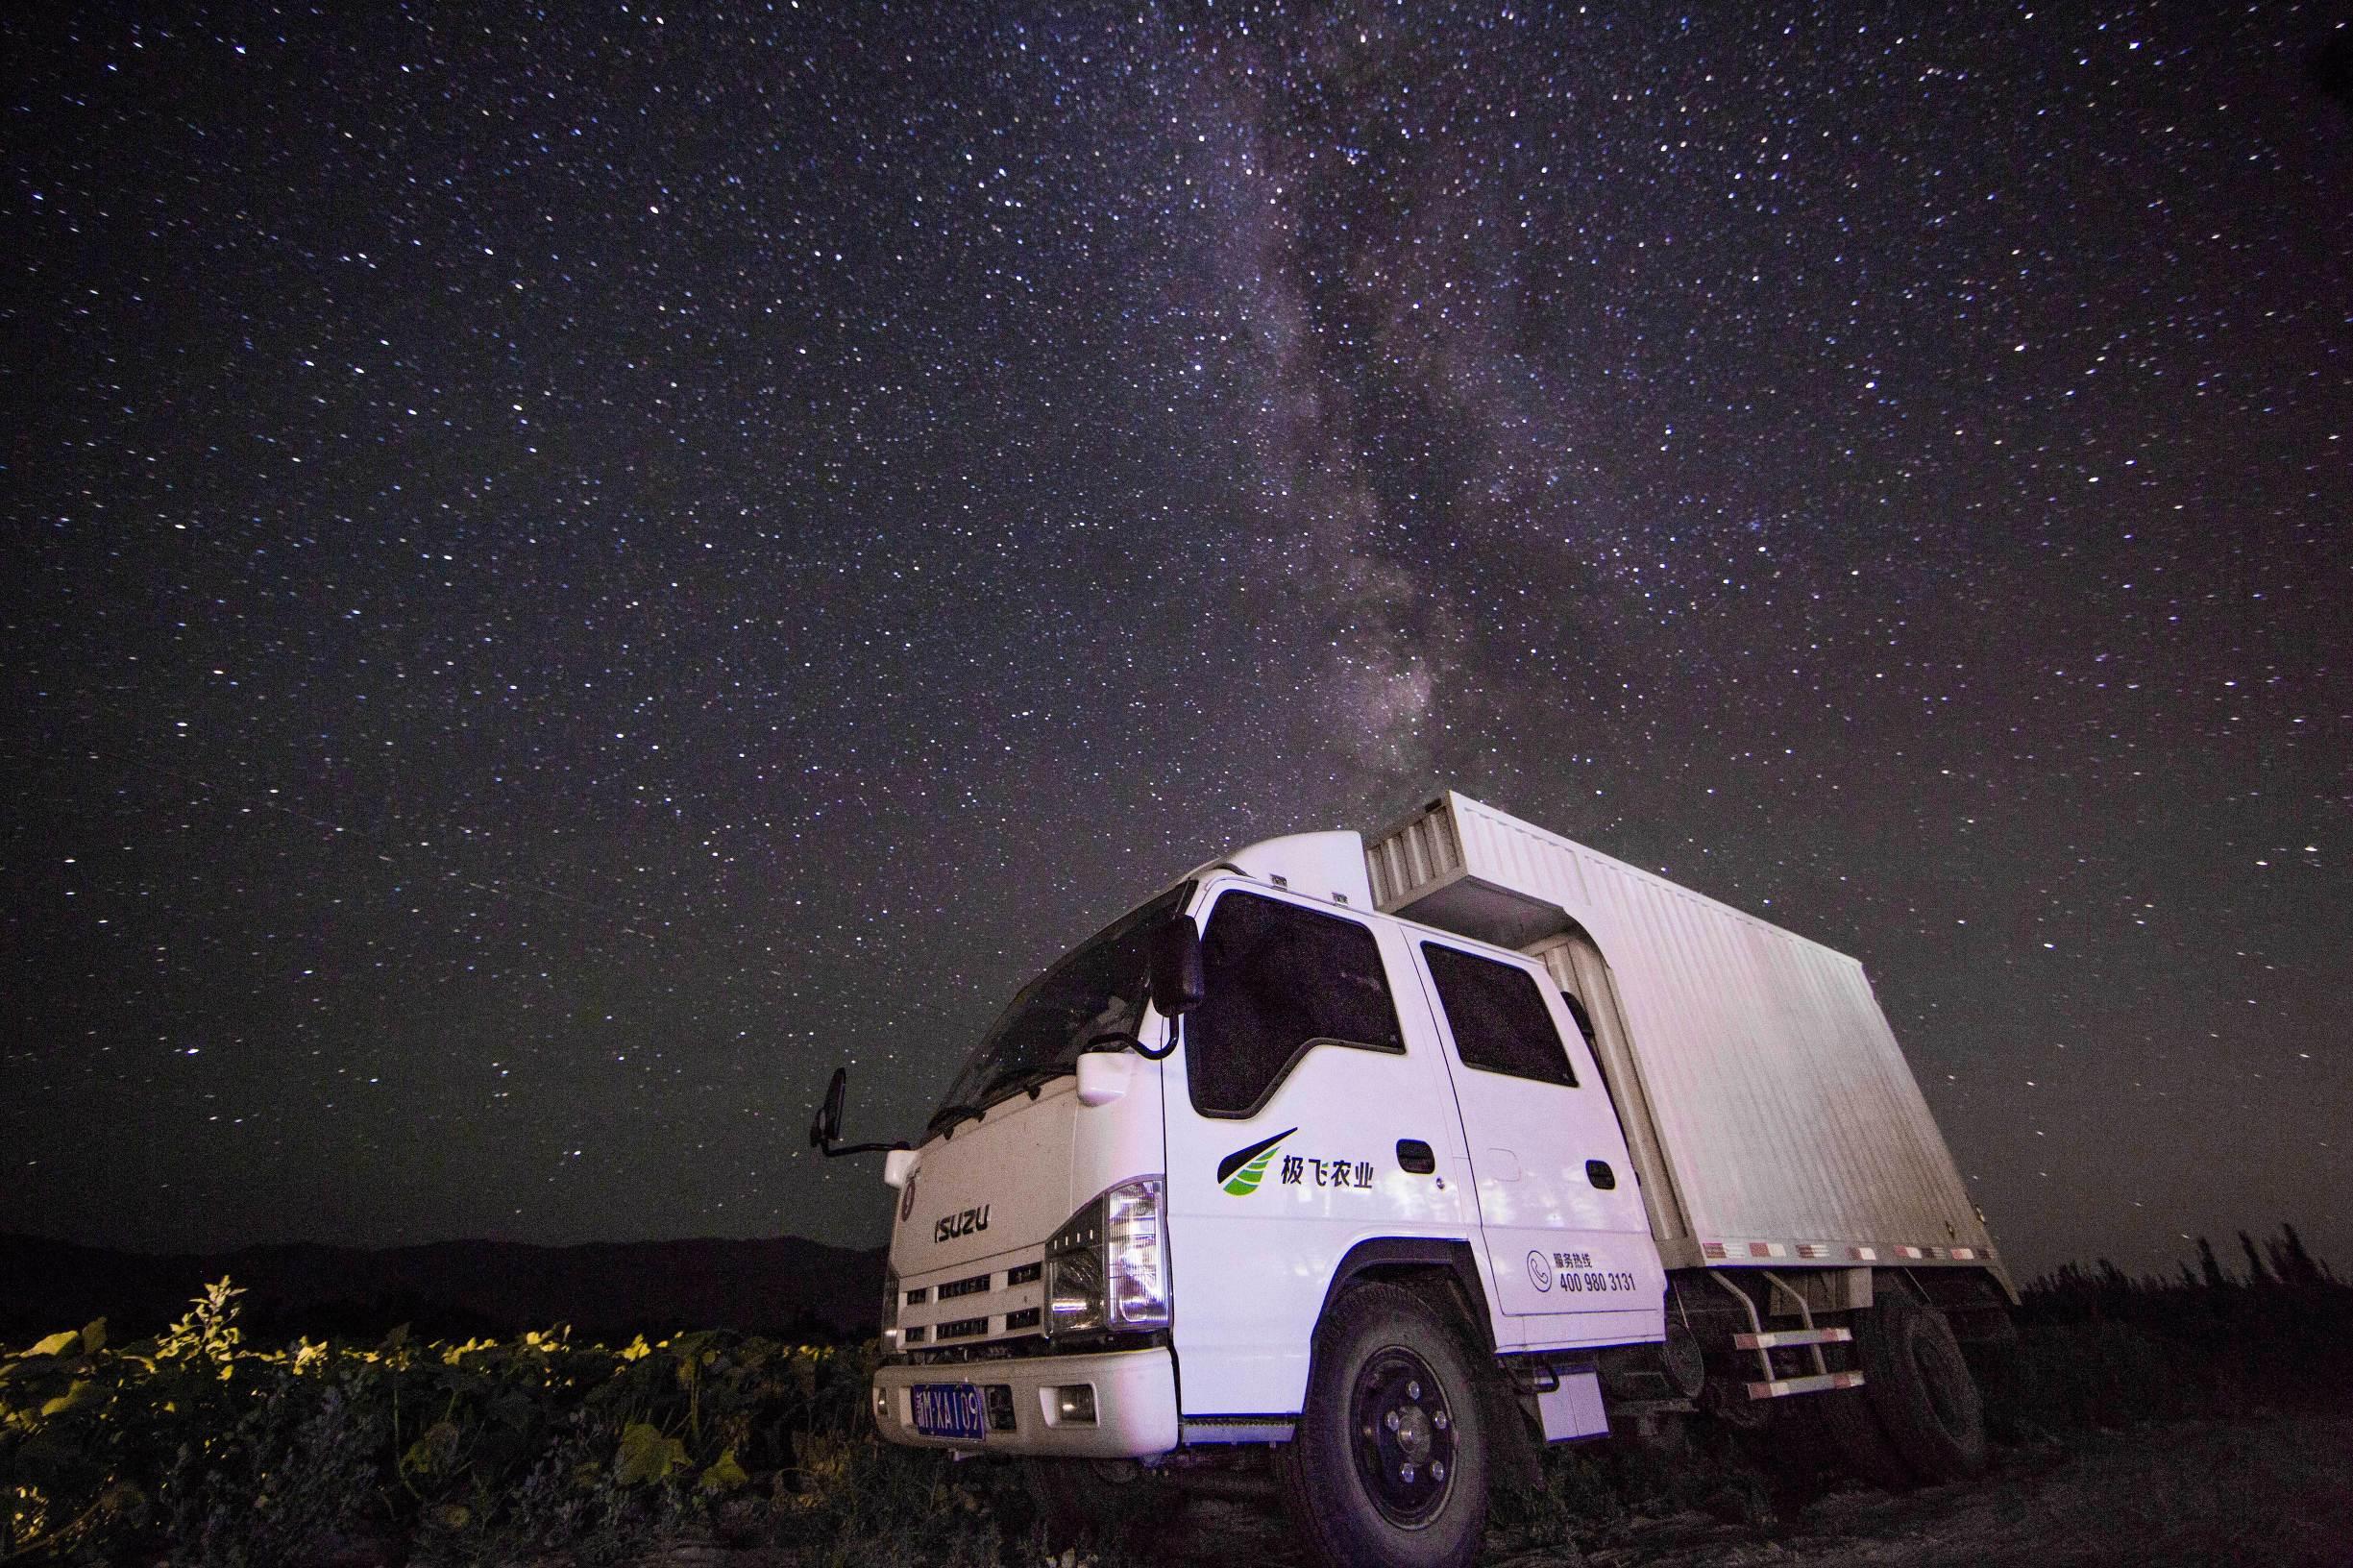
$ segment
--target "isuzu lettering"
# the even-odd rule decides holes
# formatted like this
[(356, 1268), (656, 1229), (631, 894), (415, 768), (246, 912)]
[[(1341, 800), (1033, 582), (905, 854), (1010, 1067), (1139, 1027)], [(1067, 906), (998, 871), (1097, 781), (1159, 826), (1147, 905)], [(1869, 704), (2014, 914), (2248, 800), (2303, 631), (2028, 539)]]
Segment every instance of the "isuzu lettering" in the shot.
[(1016, 996), (964, 1064), (914, 1145), (841, 1144), (844, 1074), (836, 1072), (810, 1136), (826, 1153), (881, 1152), (896, 1202), (872, 1416), (892, 1442), (1026, 1460), (1051, 1518), (1080, 1519), (1136, 1483), (1280, 1491), (1312, 1552), (1327, 1564), (1464, 1564), (1479, 1549), (1491, 1480), (1534, 1478), (1539, 1445), (1710, 1418), (1748, 1428), (1802, 1419), (1864, 1477), (1889, 1484), (1966, 1476), (1984, 1462), (1982, 1402), (1965, 1349), (2007, 1338), (2016, 1293), (1857, 961), (1451, 792), (1378, 836), (1328, 831), (1273, 839), (1199, 867), (1061, 959)]

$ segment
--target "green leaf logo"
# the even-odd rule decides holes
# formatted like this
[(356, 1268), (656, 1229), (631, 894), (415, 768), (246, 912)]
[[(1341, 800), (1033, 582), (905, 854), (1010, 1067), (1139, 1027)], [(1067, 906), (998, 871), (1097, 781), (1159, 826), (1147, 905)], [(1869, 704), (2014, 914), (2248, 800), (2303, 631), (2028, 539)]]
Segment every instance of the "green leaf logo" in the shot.
[(1296, 1131), (1295, 1127), (1229, 1154), (1220, 1162), (1215, 1174), (1225, 1192), (1235, 1196), (1248, 1196), (1261, 1185), (1267, 1167), (1281, 1142)]

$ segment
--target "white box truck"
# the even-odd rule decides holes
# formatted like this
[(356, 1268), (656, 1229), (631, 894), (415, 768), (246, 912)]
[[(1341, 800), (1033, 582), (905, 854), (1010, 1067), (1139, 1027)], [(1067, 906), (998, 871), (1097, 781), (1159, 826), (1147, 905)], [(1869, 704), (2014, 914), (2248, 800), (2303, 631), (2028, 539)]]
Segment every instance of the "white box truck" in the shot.
[(1353, 831), (1279, 837), (1201, 866), (1058, 961), (1016, 996), (967, 1060), (912, 1145), (840, 1144), (845, 1075), (837, 1071), (810, 1135), (826, 1153), (881, 1152), (897, 1199), (871, 1412), (892, 1442), (1028, 1459), (1042, 1491), (1078, 1512), (1140, 1474), (1228, 1488), (1271, 1476), (1314, 1553), (1327, 1563), (1462, 1564), (1478, 1550), (1490, 1477), (1532, 1474), (1537, 1446), (1692, 1416), (1754, 1426), (1803, 1410), (1851, 1464), (1880, 1482), (1952, 1479), (1983, 1463), (1982, 1406), (1962, 1344), (2006, 1337), (2016, 1293), (1857, 961), (1451, 792), (1368, 842)]

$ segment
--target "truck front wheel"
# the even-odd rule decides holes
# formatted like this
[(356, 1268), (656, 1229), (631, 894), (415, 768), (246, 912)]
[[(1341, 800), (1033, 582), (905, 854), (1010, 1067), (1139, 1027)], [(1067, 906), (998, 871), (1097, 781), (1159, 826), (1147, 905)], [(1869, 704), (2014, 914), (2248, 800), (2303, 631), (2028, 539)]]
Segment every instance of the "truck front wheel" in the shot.
[(1937, 1483), (1974, 1475), (1985, 1466), (1987, 1451), (1981, 1396), (1951, 1329), (1943, 1314), (1889, 1290), (1856, 1323), (1857, 1346), (1866, 1379), (1862, 1391), (1893, 1449), (1924, 1482)]
[(1338, 1300), (1318, 1329), (1304, 1411), (1280, 1464), (1293, 1525), (1322, 1561), (1336, 1568), (1379, 1563), (1399, 1568), (1461, 1568), (1475, 1557), (1482, 1542), (1487, 1504), (1488, 1448), (1472, 1360), (1455, 1325), (1418, 1294), (1394, 1285), (1376, 1283), (1356, 1286)]

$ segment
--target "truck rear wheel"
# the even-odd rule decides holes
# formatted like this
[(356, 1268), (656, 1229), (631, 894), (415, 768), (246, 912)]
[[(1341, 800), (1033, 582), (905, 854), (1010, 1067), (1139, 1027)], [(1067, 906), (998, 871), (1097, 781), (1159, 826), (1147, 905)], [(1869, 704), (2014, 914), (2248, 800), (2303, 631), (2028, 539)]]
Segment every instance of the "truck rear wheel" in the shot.
[(1857, 1316), (1856, 1342), (1866, 1379), (1863, 1392), (1891, 1447), (1920, 1481), (1935, 1483), (1972, 1476), (1984, 1468), (1987, 1453), (1981, 1396), (1957, 1341), (1945, 1316), (1900, 1293), (1881, 1292), (1875, 1306)]
[(1393, 1285), (1373, 1282), (1344, 1293), (1318, 1328), (1306, 1403), (1293, 1441), (1283, 1450), (1280, 1466), (1292, 1523), (1321, 1561), (1335, 1568), (1375, 1563), (1399, 1568), (1464, 1568), (1480, 1550), (1486, 1516), (1489, 1457), (1474, 1366), (1456, 1326), (1418, 1294)]
[(1865, 1389), (1837, 1390), (1804, 1396), (1802, 1404), (1824, 1436), (1831, 1456), (1846, 1473), (1894, 1494), (1908, 1491), (1918, 1482), (1909, 1466), (1893, 1448), (1870, 1402), (1867, 1384)]

